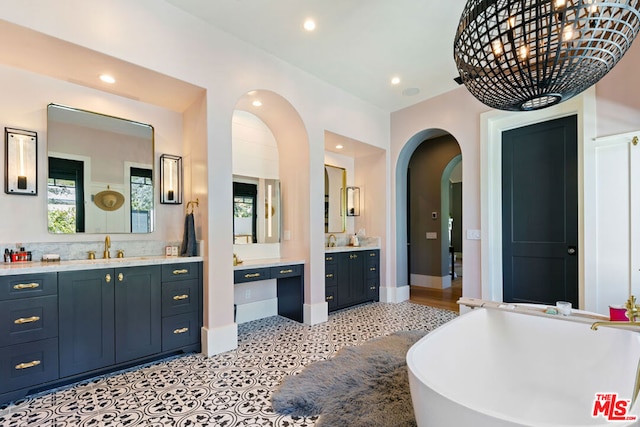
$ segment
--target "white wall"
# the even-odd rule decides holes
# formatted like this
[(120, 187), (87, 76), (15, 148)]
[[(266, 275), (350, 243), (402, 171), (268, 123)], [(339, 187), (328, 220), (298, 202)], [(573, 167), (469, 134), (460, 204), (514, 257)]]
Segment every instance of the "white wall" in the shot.
[[(186, 197), (199, 198), (200, 206), (198, 213), (207, 223), (200, 226), (206, 243), (205, 264), (205, 304), (204, 351), (210, 355), (236, 347), (237, 329), (233, 322), (232, 217), (229, 213), (232, 183), (231, 124), (236, 102), (244, 94), (253, 89), (270, 90), (285, 98), (299, 114), (309, 140), (296, 142), (308, 145), (308, 164), (299, 164), (300, 172), (309, 173), (308, 188), (299, 189), (310, 195), (319, 195), (297, 214), (289, 218), (293, 225), (300, 220), (303, 227), (292, 227), (292, 247), (305, 247), (305, 304), (324, 305), (324, 243), (322, 193), (323, 189), (324, 131), (328, 129), (384, 149), (388, 147), (389, 123), (388, 114), (260, 50), (246, 44), (165, 3), (154, 0), (112, 0), (107, 3), (61, 0), (55, 2), (10, 0), (0, 4), (0, 16), (4, 19), (185, 81), (206, 89), (206, 102), (192, 106), (185, 118), (193, 128), (184, 128), (184, 143), (189, 151), (189, 160), (184, 167), (193, 175), (185, 179), (192, 193)], [(38, 202), (21, 200), (17, 209), (32, 209)], [(102, 110), (101, 105), (80, 106), (87, 109)], [(159, 223), (171, 227), (171, 223), (162, 216)], [(4, 108), (10, 108), (9, 98), (3, 98)], [(95, 102), (107, 98), (102, 94), (96, 94)], [(31, 237), (38, 240), (43, 234), (42, 230)], [(290, 170), (291, 180), (295, 179), (296, 171)], [(42, 121), (34, 130), (43, 130)], [(186, 134), (197, 139), (188, 141)], [(21, 228), (27, 228), (25, 222), (20, 222)], [(317, 229), (306, 224), (318, 224)], [(157, 141), (163, 148), (163, 140)]]

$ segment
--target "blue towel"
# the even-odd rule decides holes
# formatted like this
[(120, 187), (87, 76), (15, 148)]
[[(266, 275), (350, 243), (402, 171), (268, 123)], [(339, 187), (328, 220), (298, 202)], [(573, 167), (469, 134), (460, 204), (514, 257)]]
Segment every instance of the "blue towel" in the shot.
[(193, 213), (186, 214), (185, 222), (183, 239), (181, 249), (181, 256), (197, 256), (197, 246)]

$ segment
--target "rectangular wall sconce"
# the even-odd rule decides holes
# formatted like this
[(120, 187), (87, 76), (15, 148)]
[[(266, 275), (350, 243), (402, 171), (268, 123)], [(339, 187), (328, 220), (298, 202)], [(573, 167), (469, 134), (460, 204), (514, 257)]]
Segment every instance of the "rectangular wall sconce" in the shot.
[(360, 216), (360, 187), (347, 187), (346, 190), (347, 190), (346, 194), (347, 202), (346, 200), (347, 206), (347, 216)]
[(28, 195), (37, 195), (37, 133), (30, 131), (14, 129), (5, 127), (5, 193), (9, 194)]
[(182, 157), (164, 154), (160, 156), (160, 202), (163, 204), (182, 204), (182, 182), (183, 176), (182, 161)]

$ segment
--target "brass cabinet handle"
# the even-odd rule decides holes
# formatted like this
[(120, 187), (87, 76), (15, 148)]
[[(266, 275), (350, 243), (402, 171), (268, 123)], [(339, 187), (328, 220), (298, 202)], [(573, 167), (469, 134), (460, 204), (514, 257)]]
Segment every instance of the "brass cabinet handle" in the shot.
[(173, 270), (173, 273), (174, 275), (187, 274), (189, 273), (189, 270), (187, 269), (182, 269), (178, 270)]
[(110, 283), (111, 279), (111, 275), (110, 274), (106, 274), (105, 279), (107, 283)]
[(173, 300), (179, 301), (180, 300), (188, 299), (189, 297), (189, 295), (185, 294), (181, 295), (175, 295), (173, 298)]
[(371, 267), (370, 270), (371, 271), (376, 271), (376, 268), (375, 267)]
[(17, 284), (12, 287), (17, 290), (28, 289), (32, 289), (37, 288), (41, 285), (38, 283), (30, 283), (26, 284)]
[(293, 273), (293, 269), (289, 269), (285, 270), (280, 270), (280, 274), (286, 274)]
[(331, 257), (326, 257), (325, 260), (328, 261), (332, 261), (333, 259), (333, 257), (329, 256)]
[(326, 278), (332, 278), (335, 276), (332, 274), (326, 274)]
[(351, 254), (350, 257), (350, 259), (354, 259), (358, 258), (358, 255), (356, 254)]
[(245, 274), (244, 277), (247, 278), (254, 278), (259, 277), (262, 275), (259, 273), (255, 273), (251, 274)]
[(40, 317), (38, 316), (31, 316), (33, 317), (23, 318), (19, 318), (15, 320), (14, 319), (14, 324), (20, 324), (31, 323), (36, 322), (40, 320)]
[(119, 273), (118, 276), (118, 281), (122, 282), (124, 278), (123, 273)]
[(369, 254), (371, 258), (372, 257), (375, 257), (377, 255), (375, 254), (377, 253), (373, 252)]
[(183, 327), (185, 328), (176, 329), (172, 332), (175, 334), (182, 334), (188, 332), (189, 328), (187, 327)]
[(37, 366), (41, 364), (41, 361), (39, 360), (34, 360), (34, 361), (23, 363), (21, 363), (15, 366), (16, 371), (17, 370), (20, 370), (29, 368)]
[(334, 300), (332, 299), (334, 298), (333, 295), (328, 296), (326, 297), (326, 301)]
[(375, 286), (371, 286), (370, 289), (371, 290), (376, 290), (376, 287)]

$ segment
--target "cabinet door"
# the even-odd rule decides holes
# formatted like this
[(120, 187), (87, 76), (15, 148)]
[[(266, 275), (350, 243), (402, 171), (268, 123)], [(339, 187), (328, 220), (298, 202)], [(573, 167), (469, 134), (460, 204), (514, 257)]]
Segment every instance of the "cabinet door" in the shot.
[(349, 254), (351, 288), (352, 304), (358, 304), (368, 300), (368, 294), (365, 266), (366, 266), (365, 259), (366, 252), (356, 251)]
[(144, 266), (142, 267), (128, 267), (115, 269), (115, 326), (116, 364), (161, 352), (161, 283), (160, 266)]
[(351, 261), (350, 257), (351, 253), (345, 252), (335, 254), (334, 257), (336, 260), (336, 267), (337, 275), (336, 273), (337, 295), (337, 307), (340, 308), (351, 305), (353, 300), (352, 292), (350, 268)]
[(114, 342), (114, 278), (112, 269), (91, 270), (63, 272), (58, 273), (59, 291), (59, 326), (60, 376), (64, 377), (100, 368), (114, 364), (115, 359)]

